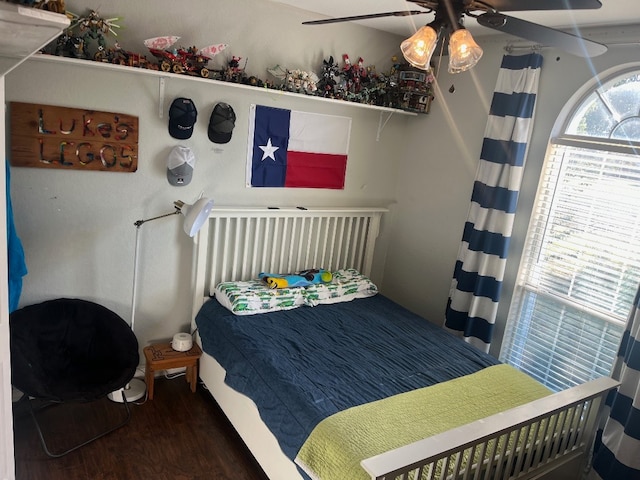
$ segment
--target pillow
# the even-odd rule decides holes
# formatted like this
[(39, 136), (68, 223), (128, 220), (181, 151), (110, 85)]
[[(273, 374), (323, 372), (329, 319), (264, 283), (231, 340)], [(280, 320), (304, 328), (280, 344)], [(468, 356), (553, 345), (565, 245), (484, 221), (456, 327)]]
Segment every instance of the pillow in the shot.
[(217, 285), (214, 291), (214, 295), (221, 304), (236, 315), (250, 315), (260, 313), (264, 313), (281, 310), (287, 310), (299, 307), (305, 303), (302, 292), (303, 288), (290, 288), (272, 289), (268, 288), (264, 282), (260, 280), (243, 281), (223, 282)]
[(315, 306), (321, 304), (327, 304), (350, 301), (356, 298), (364, 298), (372, 296), (378, 293), (377, 286), (368, 278), (354, 269), (348, 269), (344, 270), (339, 270), (333, 273), (333, 279), (330, 283), (324, 284), (316, 284), (305, 287), (303, 290), (304, 303), (309, 306)]

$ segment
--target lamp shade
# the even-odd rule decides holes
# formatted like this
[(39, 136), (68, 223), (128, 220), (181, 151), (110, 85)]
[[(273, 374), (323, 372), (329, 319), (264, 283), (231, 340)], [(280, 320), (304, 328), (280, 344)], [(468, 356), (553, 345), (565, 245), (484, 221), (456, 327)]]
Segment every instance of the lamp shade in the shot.
[(208, 218), (210, 212), (213, 206), (214, 201), (203, 196), (192, 205), (185, 204), (181, 206), (180, 213), (184, 215), (185, 217), (183, 226), (185, 233), (191, 237), (195, 236)]
[(465, 71), (476, 65), (482, 56), (483, 51), (477, 44), (468, 30), (461, 28), (452, 33), (449, 40), (449, 61), (448, 72), (453, 74)]
[(421, 28), (413, 35), (402, 42), (400, 48), (405, 59), (413, 66), (420, 69), (427, 70), (430, 68), (430, 62), (436, 46), (438, 38), (438, 34), (435, 29), (428, 25)]

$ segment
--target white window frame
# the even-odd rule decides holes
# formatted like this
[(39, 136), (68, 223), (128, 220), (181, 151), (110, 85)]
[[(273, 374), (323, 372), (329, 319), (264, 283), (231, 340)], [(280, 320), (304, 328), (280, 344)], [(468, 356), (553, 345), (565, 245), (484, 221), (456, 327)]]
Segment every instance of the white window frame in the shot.
[[(560, 151), (574, 152), (578, 149), (586, 149), (592, 152), (632, 155), (637, 157), (640, 165), (640, 138), (629, 141), (566, 133), (571, 120), (593, 93), (604, 86), (609, 87), (611, 81), (635, 74), (640, 75), (640, 68), (635, 67), (618, 71), (590, 89), (575, 102), (571, 114), (567, 115), (559, 134), (551, 139), (543, 167), (529, 227), (510, 307), (500, 355), (500, 359), (525, 371), (555, 390), (559, 390), (608, 373), (616, 354), (610, 353), (612, 348), (616, 349), (624, 329), (625, 318), (581, 304), (569, 296), (564, 296), (547, 288), (539, 288), (532, 259), (540, 255), (531, 233), (539, 217), (541, 197), (549, 193), (550, 187), (545, 178), (552, 162), (552, 157)], [(583, 314), (603, 322), (603, 326), (609, 328), (605, 359), (594, 358), (592, 368), (585, 372), (580, 366), (577, 373), (573, 371), (582, 358), (594, 352), (579, 351), (580, 358), (575, 358), (576, 351), (563, 358), (562, 339), (567, 328), (560, 323), (556, 331), (544, 331), (543, 328), (557, 320), (553, 315), (535, 324), (535, 329), (530, 331), (521, 328), (524, 324), (522, 311), (526, 302), (536, 296), (554, 306), (565, 305), (555, 312), (559, 318), (571, 310), (569, 317), (579, 317)], [(536, 336), (545, 340), (560, 342), (552, 345), (547, 352), (536, 346)], [(519, 354), (518, 346), (528, 342), (529, 353)], [(592, 350), (594, 345), (590, 342), (584, 350)], [(640, 281), (640, 267), (634, 282)], [(588, 334), (593, 324), (588, 324), (585, 330)], [(554, 359), (555, 352), (560, 352), (560, 359)], [(636, 116), (640, 117), (640, 100)], [(521, 335), (515, 342), (514, 335)], [(617, 124), (625, 119), (616, 119)]]

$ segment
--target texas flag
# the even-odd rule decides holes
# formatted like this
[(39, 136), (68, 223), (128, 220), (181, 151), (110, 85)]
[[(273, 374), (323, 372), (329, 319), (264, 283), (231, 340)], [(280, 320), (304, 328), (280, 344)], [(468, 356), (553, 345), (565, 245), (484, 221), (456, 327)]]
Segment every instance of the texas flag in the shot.
[(351, 124), (351, 118), (300, 112), (258, 105), (250, 105), (247, 170), (247, 186), (258, 187), (290, 187), (343, 189), (344, 185)]

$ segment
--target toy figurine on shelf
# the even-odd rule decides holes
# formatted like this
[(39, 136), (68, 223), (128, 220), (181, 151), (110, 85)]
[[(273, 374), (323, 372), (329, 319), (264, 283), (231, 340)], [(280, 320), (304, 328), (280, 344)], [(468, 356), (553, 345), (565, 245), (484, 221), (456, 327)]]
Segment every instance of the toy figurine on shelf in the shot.
[(319, 80), (318, 76), (314, 73), (296, 69), (288, 72), (287, 81), (287, 90), (296, 93), (302, 93), (310, 95), (314, 94), (318, 91), (317, 84)]
[(330, 56), (328, 60), (323, 60), (322, 73), (318, 83), (318, 95), (328, 98), (335, 98), (335, 88), (337, 84), (336, 80), (339, 76), (339, 72), (340, 70), (338, 65), (334, 60), (333, 56)]
[(224, 81), (236, 83), (243, 83), (244, 73), (244, 69), (246, 66), (247, 60), (245, 60), (245, 67), (240, 67), (240, 61), (242, 58), (235, 55), (228, 61), (226, 69), (222, 72), (222, 78)]
[(243, 84), (256, 87), (265, 87), (266, 85), (264, 81), (257, 77), (252, 75), (252, 76), (247, 77), (243, 77), (242, 82)]
[(287, 70), (279, 65), (279, 64), (276, 65), (272, 67), (268, 68), (267, 67), (267, 72), (273, 76), (281, 82), (283, 82), (286, 76)]
[(74, 58), (84, 58), (84, 43), (82, 38), (73, 34), (68, 28), (55, 40), (54, 54), (58, 56), (62, 56)]
[(225, 49), (229, 45), (223, 43), (209, 46), (199, 50), (194, 46), (187, 48), (175, 48), (173, 46), (180, 37), (174, 36), (162, 36), (148, 39), (144, 41), (145, 45), (154, 56), (158, 59), (160, 69), (166, 72), (196, 74), (208, 79), (210, 71), (207, 67), (208, 62), (216, 55)]
[(111, 47), (96, 53), (95, 60), (98, 61), (133, 67), (158, 70), (158, 66), (152, 63), (143, 55), (137, 53), (124, 50), (117, 41), (112, 49)]
[(267, 71), (281, 82), (279, 89), (295, 93), (300, 93), (310, 95), (315, 95), (318, 89), (317, 84), (319, 80), (318, 76), (313, 72), (309, 72), (297, 69), (293, 70), (285, 69), (278, 65), (267, 69)]
[(50, 11), (56, 13), (65, 13), (65, 0), (42, 0), (40, 1), (36, 1), (35, 3), (31, 2), (34, 8)]
[(433, 83), (434, 81), (433, 70), (427, 72), (407, 64), (399, 66), (397, 71), (398, 75), (397, 86), (400, 98), (399, 107), (405, 110), (420, 113), (428, 113), (433, 97)]
[(361, 56), (356, 64), (352, 64), (347, 54), (343, 54), (343, 60), (344, 64), (342, 72), (346, 80), (345, 90), (350, 93), (359, 93), (362, 87), (362, 84), (366, 82), (367, 78), (367, 71), (364, 65), (364, 61)]
[[(114, 22), (121, 20), (120, 16), (106, 19), (101, 17), (98, 12), (94, 10), (90, 10), (89, 14), (85, 17), (79, 17), (71, 12), (71, 16), (76, 19), (72, 24), (70, 29), (79, 28), (79, 33), (83, 41), (83, 49), (85, 58), (90, 58), (99, 59), (100, 55), (106, 48), (106, 43), (105, 36), (110, 33), (117, 37), (116, 29), (121, 27)], [(96, 40), (98, 44), (96, 51), (93, 56), (89, 54), (88, 45)]]

